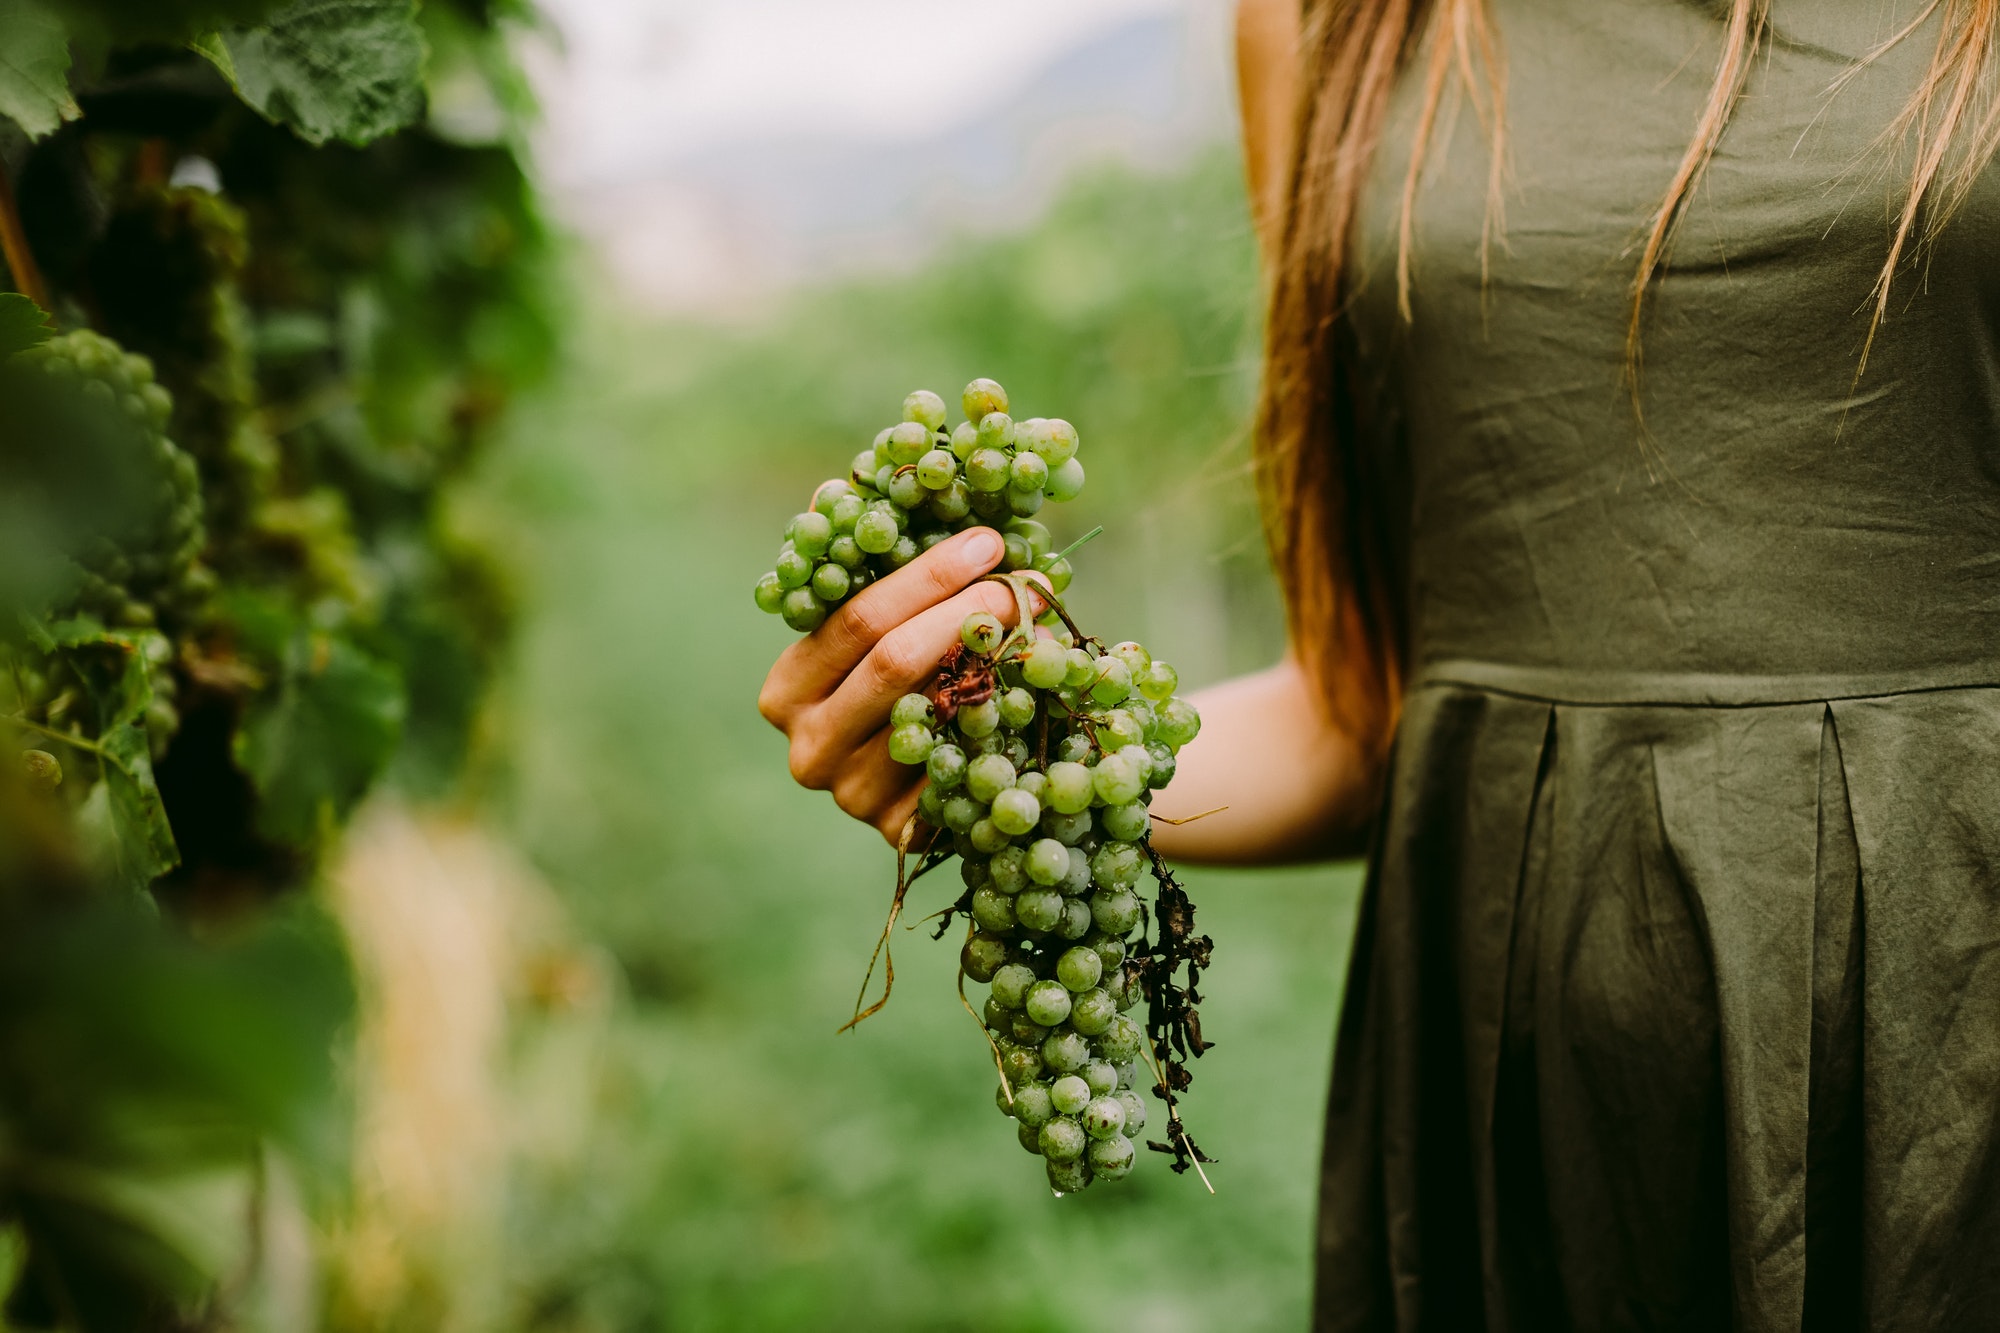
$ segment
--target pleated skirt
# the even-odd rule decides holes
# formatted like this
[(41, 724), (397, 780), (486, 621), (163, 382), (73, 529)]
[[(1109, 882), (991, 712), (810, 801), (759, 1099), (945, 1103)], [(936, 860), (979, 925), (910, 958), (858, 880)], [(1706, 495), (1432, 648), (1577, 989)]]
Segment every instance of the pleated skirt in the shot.
[(1745, 704), (1577, 701), (1435, 673), (1411, 693), (1398, 737), (1340, 1026), (1322, 1169), (1314, 1328), (1330, 1330), (2000, 1330), (2000, 688), (1959, 687)]

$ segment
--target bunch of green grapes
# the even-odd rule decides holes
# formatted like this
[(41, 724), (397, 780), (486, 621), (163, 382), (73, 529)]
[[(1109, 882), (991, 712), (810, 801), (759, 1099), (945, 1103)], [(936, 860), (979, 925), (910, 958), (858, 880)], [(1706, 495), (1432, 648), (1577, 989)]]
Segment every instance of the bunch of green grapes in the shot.
[(200, 482), (197, 464), (164, 433), (173, 411), (172, 396), (156, 382), (151, 362), (92, 330), (76, 330), (13, 357), (8, 361), (4, 429), (0, 431), (0, 479), (18, 494), (31, 495), (50, 517), (50, 530), (83, 571), (73, 606), (117, 624), (151, 624), (157, 601), (181, 599), (204, 582), (198, 562), (205, 540)]
[(814, 494), (812, 508), (792, 519), (774, 569), (757, 580), (756, 604), (801, 632), (816, 628), (835, 607), (875, 579), (903, 567), (946, 537), (976, 525), (998, 528), (1007, 536), (1005, 570), (1039, 569), (1060, 593), (1072, 574), (1066, 559), (1051, 552), (1048, 530), (1033, 518), (1047, 499), (1066, 501), (1079, 494), (1085, 482), (1075, 427), (1060, 419), (1012, 419), (1005, 389), (988, 378), (968, 383), (960, 399), (966, 419), (947, 432), (945, 402), (935, 393), (920, 389), (905, 397), (902, 421), (879, 432), (872, 447), (854, 457), (848, 478), (825, 481)]
[(918, 808), (924, 821), (947, 836), (960, 862), (974, 928), (960, 955), (965, 975), (990, 987), (983, 1014), (1001, 1066), (1000, 1108), (1016, 1120), (1021, 1146), (1045, 1158), (1050, 1186), (1063, 1193), (1128, 1173), (1146, 1113), (1133, 1078), (1145, 1044), (1144, 1030), (1125, 1013), (1141, 999), (1137, 963), (1127, 966), (1130, 938), (1143, 917), (1137, 889), (1148, 868), (1149, 800), (1174, 777), (1178, 753), (1200, 730), (1198, 711), (1176, 695), (1177, 673), (1135, 641), (1107, 647), (1061, 629), (1005, 631), (997, 618), (981, 611), (968, 617), (931, 693), (905, 695), (892, 710), (891, 756), (928, 772)]

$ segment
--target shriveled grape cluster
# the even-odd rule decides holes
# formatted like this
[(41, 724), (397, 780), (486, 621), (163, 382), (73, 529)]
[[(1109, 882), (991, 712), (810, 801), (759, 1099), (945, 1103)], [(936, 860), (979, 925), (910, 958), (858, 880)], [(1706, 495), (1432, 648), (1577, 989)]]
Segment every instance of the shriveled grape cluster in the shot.
[[(1149, 1085), (1167, 1102), (1167, 1142), (1148, 1145), (1173, 1155), (1176, 1171), (1206, 1160), (1181, 1126), (1174, 1097), (1189, 1084), (1183, 1058), (1202, 1051), (1194, 989), (1210, 943), (1190, 934), (1193, 906), (1150, 853), (1150, 798), (1174, 778), (1178, 753), (1200, 730), (1198, 711), (1177, 695), (1177, 672), (1134, 641), (1108, 646), (1083, 634), (1059, 603), (1073, 571), (1036, 515), (1045, 498), (1070, 499), (1083, 484), (1074, 428), (1062, 420), (1011, 420), (1003, 388), (975, 379), (962, 395), (967, 421), (945, 433), (943, 401), (922, 390), (905, 399), (904, 419), (854, 460), (850, 477), (821, 485), (811, 510), (793, 519), (776, 569), (758, 581), (757, 603), (802, 631), (818, 627), (837, 603), (964, 527), (986, 523), (1007, 535), (1001, 578), (1013, 588), (1019, 613), (1013, 631), (988, 612), (972, 614), (926, 690), (895, 703), (887, 747), (894, 761), (926, 770), (917, 815), (903, 841), (920, 864), (900, 876), (891, 927), (911, 881), (956, 856), (966, 888), (944, 919), (963, 911), (973, 924), (960, 956), (964, 976), (989, 986), (982, 1016), (1000, 1079), (995, 1098), (1027, 1150), (1044, 1158), (1050, 1186), (1062, 1194), (1127, 1175), (1148, 1113), (1139, 1089)], [(1149, 870), (1161, 877), (1160, 940), (1148, 942), (1139, 888)], [(1030, 619), (1030, 599), (1045, 589), (1057, 594), (1039, 621)], [(1138, 1077), (1148, 1056), (1163, 1062), (1158, 1080)], [(1130, 1014), (1143, 998), (1150, 1003), (1145, 1025)], [(1047, 580), (1038, 591), (1023, 575), (1032, 568)]]
[(974, 526), (996, 527), (1007, 535), (1004, 570), (1039, 569), (1060, 592), (1071, 576), (1066, 559), (1051, 552), (1047, 529), (1032, 519), (1047, 499), (1073, 499), (1085, 484), (1075, 428), (1061, 419), (1012, 420), (1004, 387), (982, 378), (967, 385), (961, 399), (966, 419), (947, 432), (945, 402), (936, 393), (918, 389), (904, 400), (902, 421), (877, 433), (873, 446), (854, 457), (848, 478), (830, 480), (817, 488), (811, 509), (793, 518), (773, 570), (760, 577), (755, 589), (756, 604), (801, 632), (816, 628), (836, 606), (875, 579), (904, 566), (950, 535)]
[(902, 697), (892, 710), (891, 756), (928, 771), (918, 810), (959, 857), (974, 929), (960, 953), (965, 975), (990, 986), (982, 1016), (994, 1043), (1002, 1080), (996, 1100), (1017, 1121), (1020, 1143), (1046, 1159), (1049, 1182), (1060, 1193), (1084, 1188), (1093, 1178), (1120, 1179), (1130, 1170), (1146, 1109), (1135, 1088), (1136, 1063), (1145, 1052), (1147, 1033), (1127, 1013), (1142, 997), (1139, 961), (1127, 956), (1145, 911), (1136, 891), (1146, 873), (1150, 794), (1172, 781), (1179, 751), (1200, 730), (1197, 710), (1175, 695), (1177, 673), (1135, 641), (1104, 647), (1061, 624), (1044, 634), (1005, 631), (998, 618), (982, 611), (969, 616), (932, 692)]

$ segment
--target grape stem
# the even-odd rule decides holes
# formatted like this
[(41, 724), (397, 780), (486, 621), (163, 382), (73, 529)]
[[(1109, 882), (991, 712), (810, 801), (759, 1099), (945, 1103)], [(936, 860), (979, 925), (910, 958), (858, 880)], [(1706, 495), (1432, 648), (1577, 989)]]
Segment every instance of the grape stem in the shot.
[(11, 715), (4, 720), (25, 729), (95, 755), (101, 760), (113, 764), (123, 770), (124, 766), (99, 744), (74, 735), (55, 730), (31, 721), (21, 715)]
[(1066, 560), (1072, 553), (1100, 535), (1105, 531), (1104, 526), (1100, 524), (1072, 542), (1057, 554), (1056, 558)]
[(0, 253), (20, 293), (26, 296), (45, 312), (52, 312), (53, 304), (49, 289), (32, 253), (21, 221), (12, 183), (4, 167), (0, 167)]
[[(836, 1030), (836, 1035), (850, 1030), (886, 1006), (893, 987), (894, 974), (891, 942), (894, 927), (901, 913), (908, 890), (916, 877), (906, 871), (908, 853), (922, 823), (914, 813), (906, 822), (899, 836), (897, 851), (897, 881), (890, 911), (871, 957), (857, 996), (854, 1016)], [(864, 1010), (862, 1004), (878, 958), (884, 963), (885, 987), (882, 996)], [(937, 830), (931, 830), (924, 851), (936, 840)]]
[(1225, 806), (1218, 807), (1193, 815), (1181, 817), (1168, 817), (1149, 812), (1151, 819), (1161, 823), (1173, 826), (1182, 826), (1225, 811), (1231, 807)]
[[(1011, 1083), (1006, 1074), (1002, 1054), (982, 1018), (971, 1006), (964, 992), (965, 970), (961, 964), (957, 976), (957, 992), (961, 1005), (979, 1026), (983, 1037), (987, 1042), (1009, 1106), (1013, 1105), (1015, 1098), (1011, 1088)], [(976, 933), (976, 926), (968, 926), (968, 942)]]

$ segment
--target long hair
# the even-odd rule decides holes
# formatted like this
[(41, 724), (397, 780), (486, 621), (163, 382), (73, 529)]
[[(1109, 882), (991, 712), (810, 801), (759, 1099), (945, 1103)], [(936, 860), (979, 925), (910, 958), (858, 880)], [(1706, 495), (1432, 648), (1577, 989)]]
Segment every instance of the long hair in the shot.
[[(1352, 340), (1344, 318), (1349, 238), (1386, 117), (1391, 88), (1407, 67), (1421, 80), (1421, 100), (1401, 187), (1395, 278), (1399, 313), (1409, 319), (1413, 220), (1421, 171), (1453, 81), (1468, 97), (1487, 134), (1490, 162), (1481, 260), (1500, 225), (1506, 147), (1504, 66), (1484, 0), (1301, 0), (1300, 95), (1286, 203), (1274, 263), (1256, 444), (1257, 475), (1270, 551), (1284, 592), (1292, 644), (1339, 726), (1379, 760), (1400, 708), (1405, 607), (1381, 485), (1361, 444)], [(2000, 106), (1992, 87), (2000, 38), (2000, 0), (1932, 0), (1916, 18), (1857, 62), (1864, 68), (1942, 10), (1937, 46), (1915, 94), (1884, 133), (1884, 142), (1915, 139), (1912, 175), (1875, 287), (1862, 365), (1887, 308), (1891, 281), (1906, 258), (1923, 249), (1965, 198), (2000, 143)], [(1667, 264), (1675, 229), (1718, 145), (1770, 32), (1770, 0), (1726, 0), (1722, 47), (1701, 116), (1652, 216), (1632, 280), (1626, 350), (1628, 371), (1636, 375), (1647, 294)]]

